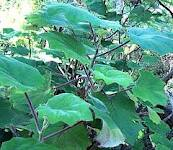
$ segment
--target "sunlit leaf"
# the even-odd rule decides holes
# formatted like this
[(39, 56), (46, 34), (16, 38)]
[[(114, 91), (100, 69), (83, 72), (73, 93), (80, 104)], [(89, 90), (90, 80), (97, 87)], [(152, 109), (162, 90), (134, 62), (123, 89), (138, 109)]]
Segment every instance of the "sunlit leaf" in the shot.
[(159, 116), (152, 108), (148, 107), (149, 115), (149, 117), (154, 123), (159, 124), (161, 120)]
[(144, 49), (151, 50), (159, 53), (160, 54), (165, 54), (171, 52), (173, 52), (173, 33), (164, 32), (160, 32), (153, 29), (148, 28), (148, 29), (141, 28), (137, 28), (133, 27), (135, 28), (129, 28), (128, 33), (129, 36), (132, 41), (140, 46)]
[(75, 94), (68, 93), (64, 93), (53, 97), (50, 99), (48, 101), (45, 105), (41, 105), (37, 108), (38, 112), (40, 118), (44, 118), (46, 117), (51, 124), (54, 124), (58, 122), (63, 122), (69, 125), (72, 125), (80, 121), (91, 121), (92, 119), (92, 115), (88, 105), (84, 100), (79, 97), (74, 95)]
[(58, 51), (63, 52), (67, 58), (73, 58), (80, 61), (80, 62), (84, 64), (88, 64), (89, 62), (89, 60), (86, 55), (87, 55), (87, 50), (83, 44), (72, 36), (66, 34), (60, 33), (56, 33), (50, 32), (48, 33), (44, 33), (40, 35), (42, 38), (48, 40), (50, 48), (55, 49), (56, 49), (58, 53)]
[[(68, 4), (58, 3), (54, 3), (46, 5), (42, 10), (41, 10), (29, 16), (28, 17), (28, 22), (34, 24), (42, 26), (56, 25), (61, 26), (80, 29), (79, 28), (89, 29), (89, 23), (90, 23), (95, 27), (110, 28), (114, 30), (116, 30), (120, 28), (121, 27), (119, 23), (117, 22), (105, 20), (99, 18), (95, 16), (91, 13), (89, 12), (85, 9)], [(81, 15), (76, 15), (76, 14), (80, 14)]]
[(108, 85), (114, 83), (116, 83), (124, 87), (128, 87), (129, 85), (133, 84), (133, 80), (131, 76), (128, 73), (121, 71), (115, 69), (110, 66), (106, 65), (95, 65), (93, 73), (94, 73), (94, 78), (97, 80), (104, 80), (104, 82)]
[(43, 87), (45, 83), (45, 81), (43, 77), (39, 72), (38, 70), (24, 63), (18, 61), (12, 58), (7, 57), (3, 55), (0, 55), (0, 85), (3, 86), (7, 86), (14, 87), (21, 91), (35, 90)]

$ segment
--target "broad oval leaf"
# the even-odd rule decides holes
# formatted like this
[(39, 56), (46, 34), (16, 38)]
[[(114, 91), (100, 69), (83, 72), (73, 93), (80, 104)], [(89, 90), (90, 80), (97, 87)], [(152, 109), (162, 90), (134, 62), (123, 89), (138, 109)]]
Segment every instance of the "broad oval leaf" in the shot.
[[(135, 111), (135, 106), (134, 102), (129, 99), (125, 94), (120, 93), (113, 97), (111, 97), (111, 101), (105, 94), (97, 93), (94, 95), (101, 100), (107, 107), (109, 111), (109, 113), (107, 113), (103, 112), (98, 109), (94, 109), (95, 113), (96, 113), (96, 117), (101, 119), (107, 123), (107, 127), (109, 128), (110, 131), (108, 131), (108, 129), (104, 129), (107, 133), (107, 140), (103, 139), (101, 140), (103, 141), (107, 141), (105, 142), (107, 146), (108, 148), (108, 143), (112, 145), (113, 147), (113, 144), (118, 145), (116, 144), (121, 144), (125, 141), (132, 145), (134, 144), (138, 136), (139, 131), (142, 130), (143, 127), (139, 121), (139, 118)], [(115, 138), (113, 142), (111, 138)], [(116, 138), (119, 137), (118, 139)]]
[(133, 89), (133, 94), (137, 97), (141, 99), (141, 100), (146, 102), (146, 101), (150, 102), (154, 106), (158, 104), (162, 105), (166, 105), (167, 103), (167, 98), (164, 92), (164, 82), (157, 77), (152, 74), (151, 72), (145, 71), (141, 71), (140, 76), (134, 88)]
[(81, 43), (73, 37), (69, 35), (61, 33), (56, 33), (50, 32), (48, 33), (44, 33), (40, 35), (43, 39), (47, 40), (49, 43), (50, 48), (55, 49), (58, 51), (64, 52), (65, 56), (68, 58), (73, 58), (80, 61), (80, 62), (84, 64), (88, 64), (89, 62), (89, 60), (86, 55), (88, 53), (86, 53), (87, 51), (83, 44)]
[[(90, 140), (88, 137), (88, 133), (86, 127), (84, 125), (80, 124), (81, 125), (78, 125), (68, 130), (62, 134), (57, 138), (56, 136), (52, 138), (51, 137), (48, 141), (48, 143), (54, 145), (61, 150), (85, 150), (91, 145), (91, 141)], [(58, 130), (62, 130), (64, 127), (65, 126), (61, 127), (63, 128), (57, 129), (57, 124), (55, 124), (56, 127), (54, 131), (49, 132), (49, 134), (54, 132)], [(49, 128), (50, 130), (53, 128)]]
[(119, 128), (116, 126), (113, 127), (115, 128), (110, 128), (110, 127), (109, 123), (106, 123), (103, 119), (103, 123), (102, 128), (98, 135), (97, 134), (96, 140), (100, 143), (99, 147), (103, 147), (107, 148), (111, 147), (115, 147), (119, 145), (124, 143), (125, 139)]
[[(114, 30), (118, 30), (121, 26), (118, 22), (110, 21), (101, 19), (95, 16), (89, 12), (85, 9), (79, 8), (81, 7), (76, 7), (72, 5), (68, 4), (60, 3), (53, 3), (46, 5), (43, 9), (27, 17), (28, 22), (34, 24), (42, 26), (56, 25), (61, 26), (76, 28), (78, 28), (78, 29), (82, 27), (86, 28), (87, 25), (89, 28), (89, 23), (90, 23), (95, 27), (110, 28)], [(79, 14), (81, 15), (76, 15)]]
[(113, 68), (107, 65), (95, 65), (93, 73), (94, 73), (94, 76), (96, 80), (104, 80), (104, 82), (108, 85), (114, 83), (116, 83), (124, 87), (128, 87), (129, 85), (133, 84), (133, 80), (131, 76), (126, 72), (121, 71), (117, 70), (116, 70)]
[(173, 52), (173, 33), (164, 32), (160, 32), (150, 28), (146, 29), (142, 28), (129, 28), (128, 33), (129, 36), (132, 41), (137, 44), (144, 49), (152, 50), (159, 53), (160, 54), (165, 54), (171, 52)]
[(37, 108), (38, 112), (40, 118), (44, 118), (46, 117), (51, 124), (54, 124), (58, 122), (63, 122), (69, 125), (72, 125), (80, 121), (90, 121), (92, 120), (92, 116), (91, 112), (89, 108), (89, 104), (79, 97), (71, 93), (65, 93), (52, 97), (52, 98), (48, 100), (47, 104), (43, 105), (41, 105)]
[(16, 60), (17, 59), (10, 58), (3, 55), (0, 55), (0, 86), (8, 86), (18, 88), (16, 89), (20, 91), (24, 91), (40, 89), (44, 86), (45, 82), (45, 80), (43, 77), (36, 68), (33, 68), (33, 67), (21, 62)]
[(47, 150), (49, 149), (54, 150), (58, 150), (58, 148), (52, 145), (50, 145), (43, 143), (38, 142), (31, 138), (27, 138), (15, 137), (17, 138), (12, 138), (11, 140), (6, 142), (2, 144), (1, 150)]

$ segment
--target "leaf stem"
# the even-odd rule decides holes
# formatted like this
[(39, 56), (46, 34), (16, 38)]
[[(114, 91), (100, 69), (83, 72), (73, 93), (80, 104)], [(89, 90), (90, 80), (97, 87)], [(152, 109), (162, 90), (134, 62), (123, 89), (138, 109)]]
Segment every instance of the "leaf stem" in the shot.
[(98, 57), (108, 54), (112, 52), (125, 45), (131, 41), (129, 40), (125, 42), (112, 49), (108, 51), (97, 55), (96, 57)]
[(97, 35), (96, 35), (92, 26), (90, 22), (89, 26), (90, 24), (91, 32), (93, 37), (94, 43), (96, 50), (96, 51), (91, 63), (91, 69), (94, 65), (95, 61), (96, 60), (99, 49), (97, 38)]
[(91, 79), (90, 74), (89, 72), (88, 74), (86, 67), (84, 65), (84, 71), (87, 76), (88, 81), (89, 81), (92, 88), (93, 89), (94, 89), (94, 85)]
[(68, 126), (64, 128), (61, 130), (56, 131), (52, 133), (51, 133), (48, 135), (42, 138), (43, 143), (44, 142), (48, 140), (48, 139), (59, 135), (66, 132), (68, 130), (80, 124), (82, 121), (81, 121), (79, 122), (78, 122), (75, 124), (71, 126)]
[(76, 79), (71, 80), (65, 83), (60, 84), (54, 88), (57, 88), (55, 89), (60, 88), (67, 85), (71, 84), (81, 79), (86, 79), (88, 77), (84, 76), (82, 76)]
[(32, 114), (32, 116), (33, 116), (36, 128), (39, 134), (39, 136), (41, 131), (40, 128), (37, 114), (33, 106), (32, 102), (29, 97), (27, 93), (25, 91), (24, 95), (25, 94), (26, 99), (28, 103), (28, 105)]
[(173, 12), (165, 5), (159, 0), (157, 0), (160, 5), (169, 12), (172, 18), (173, 18)]

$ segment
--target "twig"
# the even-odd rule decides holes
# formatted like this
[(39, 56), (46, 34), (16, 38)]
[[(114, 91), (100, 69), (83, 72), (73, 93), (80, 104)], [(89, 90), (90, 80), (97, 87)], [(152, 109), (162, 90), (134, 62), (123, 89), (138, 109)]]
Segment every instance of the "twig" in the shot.
[(25, 94), (26, 99), (28, 103), (28, 105), (32, 114), (32, 115), (34, 119), (35, 125), (39, 134), (40, 134), (40, 130), (41, 132), (39, 125), (38, 117), (36, 112), (33, 106), (32, 102), (29, 97), (27, 93), (25, 91), (24, 95)]
[(159, 4), (169, 12), (172, 18), (173, 18), (173, 12), (165, 5), (159, 0), (157, 0)]
[(123, 89), (122, 90), (115, 92), (117, 93), (108, 94), (108, 96), (114, 96), (118, 94), (119, 93), (120, 93), (132, 90), (133, 86), (125, 89)]
[(65, 83), (59, 85), (54, 88), (58, 89), (56, 88), (61, 88), (62, 87), (73, 83), (81, 79), (86, 79), (88, 77), (84, 76), (82, 76), (76, 79), (72, 80), (71, 80)]
[(118, 32), (118, 30), (114, 32), (108, 36), (104, 38), (103, 39), (103, 40), (107, 40), (111, 38), (113, 36)]
[(48, 135), (42, 138), (42, 140), (43, 142), (49, 139), (50, 138), (60, 135), (63, 133), (64, 133), (68, 130), (80, 124), (81, 123), (83, 122), (81, 121), (79, 122), (78, 122), (75, 124), (71, 126), (68, 126), (64, 128), (61, 130), (51, 133)]
[(171, 112), (168, 116), (163, 119), (164, 122), (165, 120), (165, 122), (169, 120), (173, 115), (173, 112)]
[(10, 128), (15, 137), (18, 137), (19, 135), (17, 132), (16, 128), (12, 125), (11, 128)]
[(93, 29), (91, 23), (89, 23), (91, 31), (93, 37), (94, 43), (96, 50), (96, 51), (91, 63), (91, 69), (94, 65), (95, 61), (97, 57), (98, 51), (99, 51), (97, 38), (96, 34), (95, 34)]
[(94, 89), (94, 85), (91, 79), (90, 74), (90, 72), (88, 75), (87, 70), (84, 65), (84, 71), (87, 76), (88, 81), (89, 81), (92, 88), (93, 89)]
[(97, 55), (96, 57), (98, 57), (108, 54), (112, 52), (125, 45), (131, 41), (129, 40), (125, 42), (114, 48), (108, 51)]
[(163, 80), (166, 84), (167, 83), (169, 79), (173, 76), (173, 67), (170, 72), (164, 77), (163, 76)]

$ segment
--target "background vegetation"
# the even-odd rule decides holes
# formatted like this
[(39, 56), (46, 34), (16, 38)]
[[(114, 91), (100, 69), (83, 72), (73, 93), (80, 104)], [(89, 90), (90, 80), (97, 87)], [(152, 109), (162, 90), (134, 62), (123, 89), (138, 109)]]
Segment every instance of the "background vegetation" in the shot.
[(0, 2), (0, 27), (1, 31), (0, 36), (0, 138), (1, 150), (45, 150), (49, 149), (54, 150), (95, 150), (99, 149), (126, 150), (130, 149), (137, 150), (150, 150), (154, 149), (159, 150), (173, 150), (173, 143), (172, 139), (173, 135), (173, 98), (172, 83), (171, 79), (173, 74), (172, 66), (173, 36), (172, 28), (173, 24), (173, 0), (61, 0), (57, 1), (53, 0), (5, 0)]

